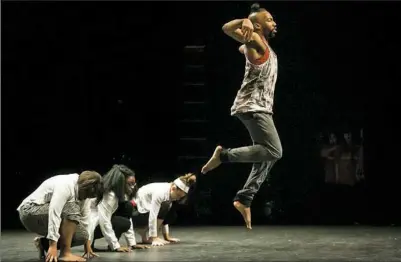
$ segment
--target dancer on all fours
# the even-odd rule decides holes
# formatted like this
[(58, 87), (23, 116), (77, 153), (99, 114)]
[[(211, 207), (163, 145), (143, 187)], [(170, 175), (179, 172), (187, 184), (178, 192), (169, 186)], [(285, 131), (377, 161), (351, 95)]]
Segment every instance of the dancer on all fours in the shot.
[[(135, 230), (142, 238), (141, 244), (152, 244), (152, 242), (148, 236), (149, 229), (148, 222), (148, 213), (141, 215), (136, 208), (136, 204), (134, 200), (130, 201), (121, 202), (115, 214), (116, 216), (125, 217), (133, 220), (133, 226)], [(174, 222), (177, 216), (176, 211), (178, 203), (176, 202), (167, 201), (162, 203), (160, 209), (157, 220), (158, 224), (157, 228), (158, 236), (161, 239), (160, 233), (162, 233), (164, 239), (163, 244), (174, 243), (180, 242), (180, 239), (172, 237), (170, 233), (170, 224)]]
[[(170, 242), (176, 242), (179, 240), (170, 237), (168, 225), (170, 218), (169, 218), (172, 202), (183, 200), (188, 194), (190, 189), (196, 182), (196, 176), (190, 173), (176, 179), (170, 183), (151, 183), (144, 186), (140, 187), (136, 195), (132, 201), (132, 205), (134, 208), (132, 219), (135, 228), (141, 235), (144, 243), (150, 243), (154, 246), (162, 246)], [(163, 224), (164, 222), (163, 230), (164, 240), (159, 237), (158, 230)]]
[[(71, 247), (85, 244), (85, 253), (90, 257), (94, 255), (88, 240), (88, 230), (90, 207), (90, 198), (97, 198), (99, 201), (103, 193), (102, 178), (97, 172), (91, 171), (85, 171), (80, 174), (56, 175), (46, 180), (31, 194), (23, 201), (17, 209), (22, 223), (27, 230), (38, 234), (42, 236), (35, 239), (35, 244), (39, 251), (40, 258), (45, 257), (45, 251), (47, 251), (46, 258), (47, 262), (58, 261), (85, 261), (86, 259), (71, 253)], [(60, 257), (58, 258), (58, 249), (60, 249)]]
[[(118, 207), (119, 202), (123, 201), (136, 190), (136, 181), (134, 171), (124, 165), (114, 165), (103, 178), (104, 188), (104, 193), (102, 199), (97, 207), (92, 206), (90, 216), (90, 224), (89, 239), (92, 240), (92, 247), (94, 250), (94, 243), (96, 239), (104, 238), (108, 244), (108, 250), (118, 252), (128, 252), (132, 249), (142, 249), (149, 248), (149, 246), (139, 245), (137, 244), (134, 231), (131, 220), (128, 218), (114, 215)], [(122, 247), (118, 241), (123, 234), (128, 245), (127, 247)]]
[(273, 108), (274, 94), (278, 68), (277, 56), (269, 44), (270, 39), (275, 36), (277, 26), (272, 16), (268, 11), (257, 4), (253, 4), (248, 18), (230, 21), (223, 26), (223, 31), (233, 39), (244, 44), (238, 49), (244, 54), (246, 62), (244, 79), (231, 108), (231, 115), (237, 117), (246, 127), (253, 141), (253, 145), (229, 149), (217, 146), (211, 158), (202, 168), (203, 175), (225, 162), (253, 163), (252, 170), (243, 188), (237, 193), (233, 204), (243, 217), (247, 228), (251, 230), (251, 212), (250, 207), (253, 199), (273, 166), (282, 156), (282, 146), (273, 121)]

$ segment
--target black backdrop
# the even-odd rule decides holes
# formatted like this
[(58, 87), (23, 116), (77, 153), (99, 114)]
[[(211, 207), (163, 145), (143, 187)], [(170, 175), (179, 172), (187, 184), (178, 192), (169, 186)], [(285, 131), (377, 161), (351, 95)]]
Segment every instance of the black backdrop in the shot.
[[(206, 67), (209, 102), (207, 134), (207, 149), (210, 154), (217, 143), (234, 146), (250, 142), (242, 125), (229, 115), (229, 110), (243, 75), (244, 60), (237, 50), (239, 45), (222, 33), (221, 26), (230, 19), (245, 17), (249, 9), (249, 2), (57, 2), (52, 3), (16, 2), (2, 2), (2, 150), (2, 203), (3, 227), (20, 227), (15, 210), (21, 200), (45, 178), (59, 172), (76, 172), (89, 168), (103, 173), (122, 157), (137, 172), (139, 181), (169, 180), (184, 168), (177, 162), (180, 128), (175, 124), (180, 114), (179, 103), (185, 58), (183, 51), (184, 46), (195, 44), (206, 45), (207, 60)], [(399, 78), (400, 68), (396, 58), (399, 46), (393, 30), (399, 22), (397, 9), (398, 3), (297, 2), (261, 3), (271, 11), (279, 26), (279, 34), (271, 44), (279, 58), (279, 77), (276, 94), (275, 119), (284, 147), (284, 157), (273, 170), (272, 190), (262, 190), (255, 205), (261, 207), (265, 197), (285, 199), (298, 207), (286, 215), (293, 217), (292, 222), (302, 221), (308, 211), (299, 208), (311, 192), (316, 192), (320, 181), (315, 136), (320, 131), (351, 128), (357, 133), (360, 127), (365, 126), (371, 150), (367, 158), (380, 163), (387, 143), (397, 141), (396, 123), (384, 119), (396, 106), (392, 90), (398, 86), (393, 79)], [(220, 222), (229, 222), (232, 215), (231, 198), (245, 180), (250, 167), (241, 165), (223, 167), (212, 176), (201, 179), (202, 188), (212, 188), (214, 211)], [(393, 222), (397, 219), (393, 205), (399, 195), (395, 182), (396, 177), (389, 167), (369, 162), (373, 171), (369, 173), (369, 199), (375, 213), (380, 213), (375, 221)], [(200, 166), (192, 166), (189, 171), (199, 172)]]

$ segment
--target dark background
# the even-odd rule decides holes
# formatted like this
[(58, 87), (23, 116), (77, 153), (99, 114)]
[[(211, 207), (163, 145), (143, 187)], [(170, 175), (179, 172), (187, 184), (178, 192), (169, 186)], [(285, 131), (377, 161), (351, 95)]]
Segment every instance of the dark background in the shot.
[[(230, 116), (229, 111), (243, 76), (245, 59), (238, 51), (239, 44), (222, 33), (221, 28), (226, 21), (247, 16), (251, 2), (41, 2), (2, 2), (2, 228), (21, 228), (16, 209), (20, 202), (46, 178), (60, 172), (78, 172), (85, 169), (91, 169), (104, 173), (115, 163), (125, 163), (135, 170), (139, 182), (168, 181), (183, 172), (198, 172), (206, 159), (183, 159), (179, 156), (209, 156), (217, 144), (233, 147), (250, 143), (247, 132), (238, 120)], [(260, 2), (270, 11), (278, 23), (279, 33), (271, 43), (279, 58), (279, 72), (275, 102), (275, 121), (284, 149), (284, 157), (272, 170), (272, 177), (260, 191), (253, 205), (253, 223), (324, 223), (319, 216), (319, 193), (322, 177), (315, 138), (319, 131), (352, 129), (355, 134), (364, 126), (366, 149), (366, 191), (364, 199), (368, 206), (368, 212), (364, 213), (365, 223), (382, 224), (396, 224), (401, 221), (396, 209), (400, 198), (398, 179), (399, 171), (391, 171), (397, 166), (398, 154), (390, 152), (399, 140), (396, 114), (400, 73), (398, 33), (400, 21), (398, 2)], [(220, 224), (243, 223), (232, 207), (232, 198), (245, 181), (251, 165), (224, 165), (210, 175), (200, 177), (195, 199), (214, 215), (197, 215), (193, 204), (182, 211), (178, 223), (209, 223)], [(196, 63), (204, 65), (202, 74), (188, 68), (190, 54), (183, 49), (188, 45), (205, 45), (205, 52), (197, 54)], [(276, 203), (272, 216), (266, 217), (264, 207), (267, 200)], [(205, 87), (198, 89), (182, 84), (190, 81), (205, 82)], [(187, 124), (179, 122), (188, 118), (204, 120), (199, 123)], [(207, 140), (184, 142), (183, 137), (203, 137)], [(184, 101), (203, 102), (197, 105), (187, 105)]]

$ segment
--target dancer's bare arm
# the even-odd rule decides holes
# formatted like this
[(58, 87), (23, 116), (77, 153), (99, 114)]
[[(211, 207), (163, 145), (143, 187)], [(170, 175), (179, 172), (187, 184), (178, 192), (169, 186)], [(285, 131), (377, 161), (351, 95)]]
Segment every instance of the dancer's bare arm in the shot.
[(57, 243), (60, 237), (59, 229), (62, 221), (61, 215), (64, 207), (68, 200), (72, 196), (70, 192), (66, 186), (62, 184), (57, 184), (54, 189), (54, 190), (49, 206), (48, 224), (48, 228), (47, 239), (49, 239), (52, 246), (57, 246)]
[(172, 237), (171, 236), (169, 230), (169, 225), (167, 224), (165, 225), (164, 225), (162, 230), (164, 239), (167, 241), (174, 243), (180, 242), (180, 239)]
[(149, 239), (152, 241), (152, 245), (158, 246), (160, 245), (164, 245), (166, 241), (164, 241), (158, 237), (157, 227), (158, 217), (157, 219), (162, 204), (164, 200), (163, 201), (163, 196), (159, 191), (152, 196), (152, 200), (151, 204), (152, 206), (149, 212), (149, 219), (148, 223), (149, 231)]
[[(246, 19), (236, 19), (224, 24), (222, 28), (223, 32), (235, 40), (245, 45), (250, 53), (255, 52), (263, 55), (267, 47), (264, 43), (262, 39), (257, 33), (253, 32), (253, 27), (252, 23), (249, 19), (245, 18)], [(245, 47), (241, 49), (245, 52)], [(242, 52), (240, 47), (241, 54)]]
[(244, 44), (239, 47), (239, 52), (243, 54), (245, 54), (245, 45)]
[(110, 192), (104, 194), (102, 201), (98, 204), (99, 224), (100, 228), (103, 235), (110, 248), (113, 250), (120, 252), (128, 252), (130, 249), (123, 247), (119, 244), (119, 241), (116, 236), (112, 225), (111, 220), (113, 214), (113, 210), (116, 210), (118, 205), (118, 200), (114, 192), (110, 191)]

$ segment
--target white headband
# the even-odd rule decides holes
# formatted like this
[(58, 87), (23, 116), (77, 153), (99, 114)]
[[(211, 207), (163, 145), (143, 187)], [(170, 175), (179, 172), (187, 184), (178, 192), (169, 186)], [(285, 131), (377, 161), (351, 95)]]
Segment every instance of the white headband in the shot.
[(173, 183), (180, 189), (184, 191), (186, 193), (190, 192), (189, 191), (189, 187), (184, 184), (178, 177)]

